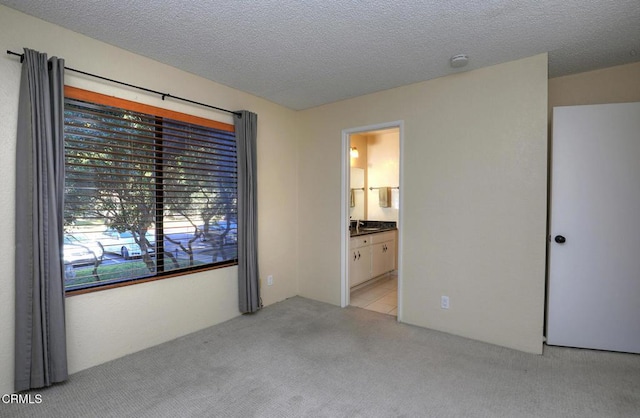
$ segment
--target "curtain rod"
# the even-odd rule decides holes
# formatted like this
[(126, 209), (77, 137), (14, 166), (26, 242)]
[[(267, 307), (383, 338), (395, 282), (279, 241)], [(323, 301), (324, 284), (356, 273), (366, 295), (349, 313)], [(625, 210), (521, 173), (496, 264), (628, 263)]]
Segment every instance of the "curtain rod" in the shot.
[[(184, 98), (146, 88), (123, 82), (86, 72), (68, 67), (64, 66), (65, 70), (71, 71), (103, 80), (130, 87), (145, 91), (151, 93), (156, 94), (161, 96), (163, 101), (167, 97), (197, 105), (236, 115), (242, 119), (242, 113), (229, 110)], [(21, 64), (24, 60), (24, 54), (22, 54), (7, 50), (7, 54), (12, 55), (19, 56)]]

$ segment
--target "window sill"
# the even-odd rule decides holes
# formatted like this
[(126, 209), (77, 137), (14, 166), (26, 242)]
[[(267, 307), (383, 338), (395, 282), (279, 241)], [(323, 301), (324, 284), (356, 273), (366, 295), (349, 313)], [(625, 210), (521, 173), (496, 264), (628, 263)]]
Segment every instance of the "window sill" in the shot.
[(69, 291), (65, 291), (65, 297), (70, 297), (84, 294), (97, 292), (111, 289), (118, 288), (161, 280), (207, 271), (211, 271), (238, 265), (237, 259), (226, 263), (217, 265), (191, 269), (186, 271), (174, 272), (164, 275), (125, 281), (116, 283)]

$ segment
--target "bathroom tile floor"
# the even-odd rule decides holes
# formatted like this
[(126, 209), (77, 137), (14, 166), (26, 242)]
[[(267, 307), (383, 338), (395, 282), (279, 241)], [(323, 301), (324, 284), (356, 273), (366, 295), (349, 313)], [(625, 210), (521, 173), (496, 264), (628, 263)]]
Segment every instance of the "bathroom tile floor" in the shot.
[(350, 305), (357, 307), (382, 313), (397, 316), (397, 271), (389, 273), (385, 277), (363, 287), (351, 291), (350, 298)]

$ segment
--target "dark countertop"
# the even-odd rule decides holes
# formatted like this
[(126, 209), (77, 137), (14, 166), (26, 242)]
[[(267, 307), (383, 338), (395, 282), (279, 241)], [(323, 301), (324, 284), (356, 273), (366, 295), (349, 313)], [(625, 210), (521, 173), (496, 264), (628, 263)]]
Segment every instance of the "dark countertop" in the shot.
[(360, 221), (361, 224), (364, 223), (364, 225), (360, 225), (360, 227), (356, 228), (356, 221), (351, 221), (350, 226), (350, 237), (366, 235), (389, 231), (397, 229), (397, 223), (394, 221)]

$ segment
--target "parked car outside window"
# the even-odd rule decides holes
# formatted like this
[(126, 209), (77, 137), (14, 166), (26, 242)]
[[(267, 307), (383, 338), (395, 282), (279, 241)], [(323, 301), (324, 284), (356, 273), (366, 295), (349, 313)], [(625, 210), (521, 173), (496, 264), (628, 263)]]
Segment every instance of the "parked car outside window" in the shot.
[(200, 239), (202, 242), (211, 241), (215, 241), (221, 237), (222, 237), (224, 245), (231, 244), (237, 244), (237, 224), (233, 222), (229, 222), (229, 229), (227, 233), (227, 221), (221, 220), (209, 224), (208, 231), (205, 232), (204, 225), (199, 225), (198, 229), (200, 232)]
[[(107, 229), (100, 238), (100, 243), (104, 249), (104, 252), (120, 255), (127, 260), (133, 258), (142, 256), (142, 250), (139, 244), (138, 245), (131, 231), (125, 231), (121, 233), (114, 229)], [(148, 253), (152, 256), (155, 252), (155, 234), (153, 230), (148, 230), (145, 235), (149, 243)]]
[(93, 264), (103, 256), (103, 249), (97, 242), (93, 241), (85, 235), (80, 233), (72, 234), (64, 234), (63, 249), (63, 260), (65, 265), (78, 265)]

